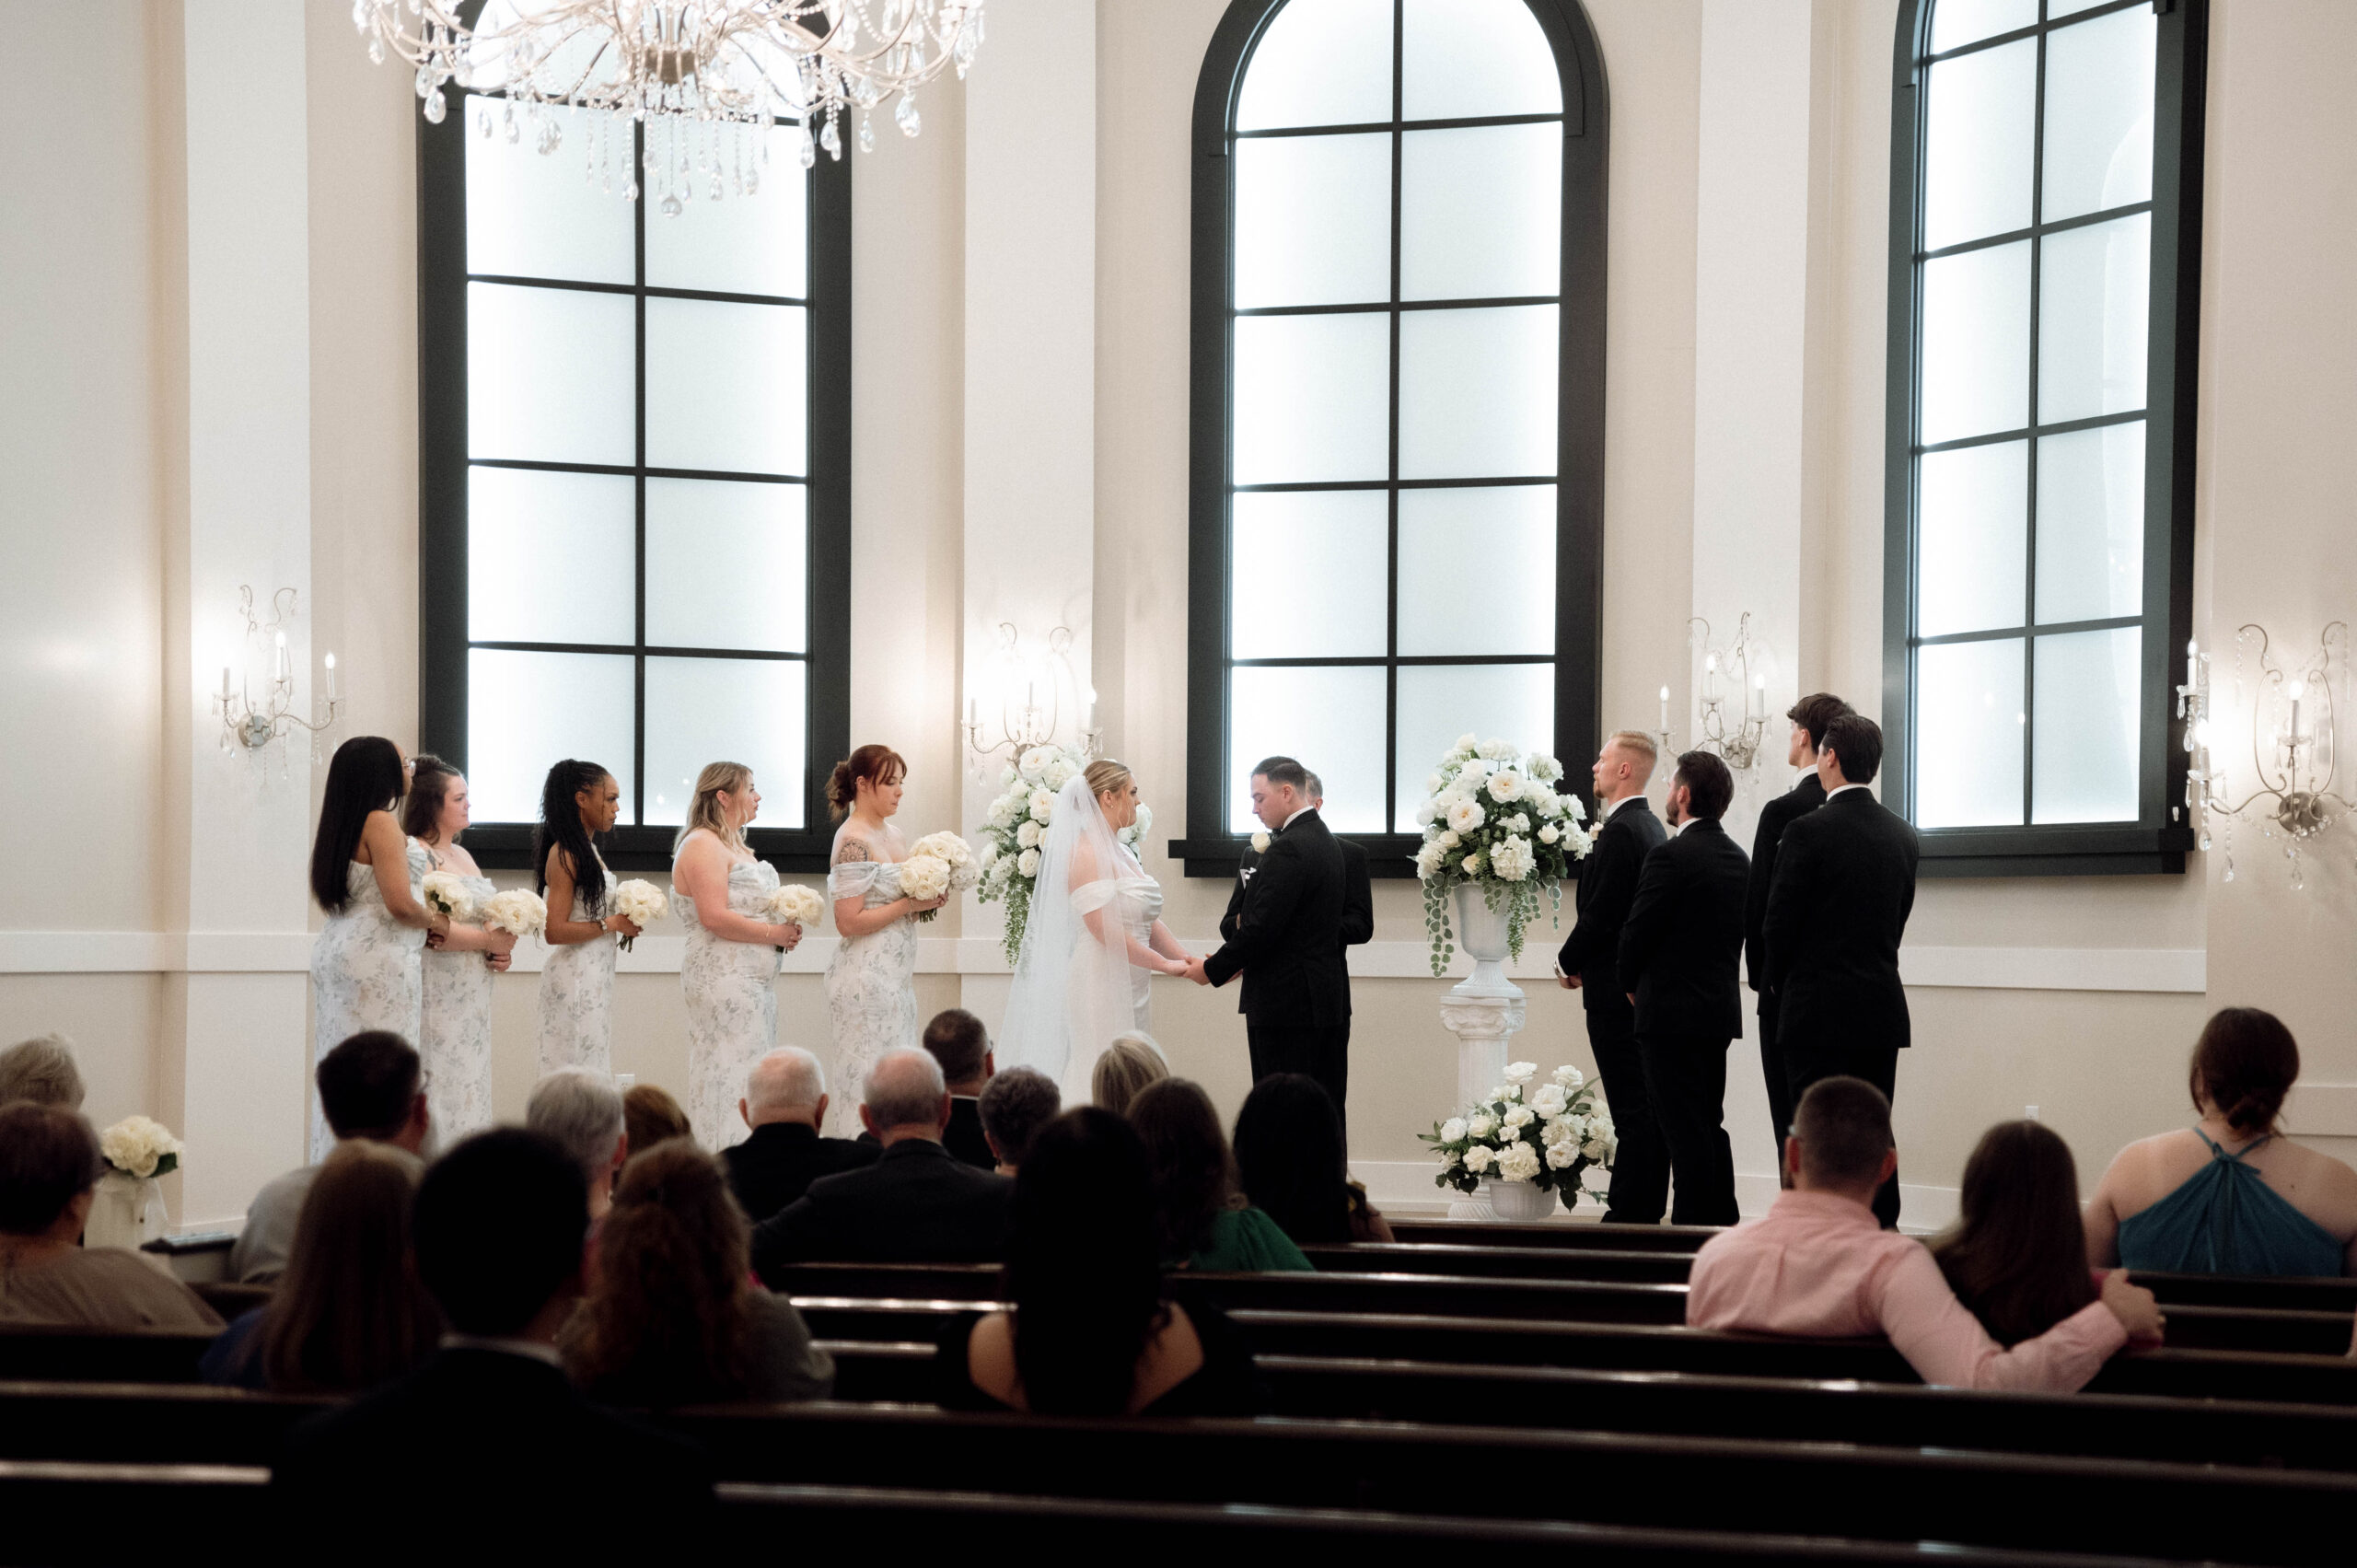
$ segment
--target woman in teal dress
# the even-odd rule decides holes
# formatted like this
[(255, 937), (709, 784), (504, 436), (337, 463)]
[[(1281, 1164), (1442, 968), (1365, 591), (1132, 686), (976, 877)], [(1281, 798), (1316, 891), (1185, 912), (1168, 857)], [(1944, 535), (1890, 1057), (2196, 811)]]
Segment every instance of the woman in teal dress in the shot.
[(2300, 1070), (2297, 1046), (2281, 1020), (2259, 1009), (2229, 1008), (2213, 1015), (2196, 1047), (2189, 1074), (2189, 1093), (2201, 1120), (2196, 1127), (2140, 1141), (2120, 1151), (2087, 1206), (2085, 1221), (2090, 1263), (2146, 1271), (2259, 1276), (2333, 1276), (2357, 1272), (2357, 1169), (2284, 1138), (2277, 1119)]
[(1168, 1078), (1149, 1085), (1130, 1104), (1127, 1117), (1145, 1144), (1149, 1157), (1161, 1250), (1167, 1266), (1216, 1272), (1309, 1271), (1314, 1266), (1271, 1217), (1247, 1203), (1238, 1191), (1234, 1160), (1213, 1105), (1202, 1088), (1190, 1080)]

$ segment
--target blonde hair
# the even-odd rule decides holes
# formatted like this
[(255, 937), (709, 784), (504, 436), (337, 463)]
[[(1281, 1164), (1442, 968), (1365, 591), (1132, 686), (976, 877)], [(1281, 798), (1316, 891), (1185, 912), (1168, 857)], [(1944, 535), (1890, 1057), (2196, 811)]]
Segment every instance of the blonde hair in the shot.
[(1132, 781), (1132, 773), (1126, 764), (1113, 759), (1100, 759), (1089, 763), (1083, 775), (1092, 795), (1100, 797), (1107, 793), (1116, 791)]
[(1091, 1098), (1098, 1108), (1125, 1117), (1132, 1102), (1147, 1086), (1169, 1077), (1169, 1070), (1156, 1042), (1142, 1031), (1130, 1031), (1117, 1036), (1094, 1065), (1091, 1080)]
[(726, 846), (737, 854), (750, 854), (740, 830), (728, 822), (717, 797), (722, 791), (741, 791), (752, 779), (752, 771), (746, 765), (731, 761), (717, 761), (707, 764), (698, 775), (687, 820), (675, 842), (675, 852), (691, 832), (699, 829), (709, 831)]
[(1620, 746), (1641, 759), (1648, 775), (1658, 761), (1658, 748), (1655, 738), (1645, 732), (1625, 729), (1615, 731), (1609, 736), (1608, 743)]

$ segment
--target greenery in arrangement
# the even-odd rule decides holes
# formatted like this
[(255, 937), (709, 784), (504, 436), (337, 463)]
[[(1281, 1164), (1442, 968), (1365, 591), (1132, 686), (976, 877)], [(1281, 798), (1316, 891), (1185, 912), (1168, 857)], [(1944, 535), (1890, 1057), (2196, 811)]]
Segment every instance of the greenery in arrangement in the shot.
[(1562, 882), (1572, 860), (1585, 857), (1592, 845), (1580, 799), (1557, 790), (1564, 771), (1556, 758), (1525, 753), (1515, 744), (1494, 738), (1479, 742), (1469, 733), (1446, 753), (1426, 783), (1429, 797), (1415, 813), (1423, 836), (1414, 862), (1423, 891), (1433, 974), (1443, 975), (1455, 951), (1448, 897), (1457, 886), (1476, 885), (1490, 911), (1506, 915), (1510, 954), (1519, 959), (1526, 928), (1545, 904), (1559, 912)]
[(1473, 1195), (1483, 1179), (1531, 1184), (1542, 1191), (1559, 1191), (1571, 1207), (1584, 1191), (1601, 1203), (1602, 1199), (1585, 1179), (1588, 1171), (1608, 1172), (1617, 1150), (1617, 1136), (1608, 1108), (1576, 1066), (1559, 1066), (1548, 1083), (1530, 1088), (1537, 1064), (1525, 1062), (1506, 1067), (1506, 1083), (1492, 1090), (1488, 1098), (1418, 1137), (1433, 1146), (1441, 1165), (1434, 1185)]
[[(1010, 966), (1017, 960), (1033, 896), (1044, 843), (1058, 794), (1087, 767), (1088, 758), (1075, 747), (1042, 746), (1027, 749), (1001, 775), (1002, 796), (992, 803), (981, 830), (985, 842), (977, 897), (980, 902), (1005, 901), (1007, 922), (1003, 948)], [(1134, 851), (1151, 828), (1152, 808), (1140, 804), (1135, 823), (1114, 835)]]

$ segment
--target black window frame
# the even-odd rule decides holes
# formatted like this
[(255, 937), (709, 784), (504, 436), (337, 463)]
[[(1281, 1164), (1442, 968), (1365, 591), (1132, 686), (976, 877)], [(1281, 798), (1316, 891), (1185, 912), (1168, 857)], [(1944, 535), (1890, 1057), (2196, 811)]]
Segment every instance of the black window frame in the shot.
[[(643, 817), (645, 794), (645, 661), (650, 656), (786, 659), (807, 665), (803, 828), (753, 830), (746, 836), (754, 854), (784, 871), (823, 871), (833, 838), (824, 792), (830, 769), (849, 747), (851, 492), (851, 159), (820, 157), (807, 172), (807, 296), (799, 299), (647, 285), (644, 243), (650, 200), (632, 201), (637, 269), (633, 285), (609, 285), (468, 273), (465, 141), (475, 99), (504, 104), (498, 95), (458, 93), (441, 124), (418, 120), (420, 746), (464, 770), (467, 764), (469, 650), (474, 646), (634, 656), (633, 775), (638, 796), (624, 817)], [(622, 475), (636, 479), (636, 625), (632, 645), (476, 643), (469, 640), (468, 482), (468, 285), (472, 281), (577, 289), (634, 296), (637, 311), (637, 462), (629, 466), (500, 460), (498, 467)], [(645, 464), (645, 314), (649, 297), (807, 307), (808, 444), (806, 462), (807, 639), (806, 653), (648, 645), (645, 633), (646, 480), (652, 478), (781, 481), (780, 476), (652, 468)], [(625, 824), (610, 832), (600, 850), (617, 870), (668, 870), (677, 827)], [(528, 868), (532, 824), (482, 822), (468, 829), (467, 846), (485, 868)], [(633, 121), (631, 157), (635, 168), (646, 126)]]
[[(1915, 651), (1924, 644), (2017, 636), (2024, 645), (2026, 703), (2034, 702), (2037, 638), (2111, 626), (2141, 626), (2137, 817), (2134, 822), (2035, 825), (2029, 820), (2037, 723), (2033, 706), (2024, 738), (2024, 821), (2018, 826), (1919, 829), (1923, 877), (2182, 874), (2195, 834), (2182, 815), (2188, 758), (2169, 730), (2174, 669), (2192, 632), (2200, 247), (2208, 0), (2116, 0), (2050, 19), (2041, 0), (2037, 23), (1932, 55), (1930, 42), (1935, 0), (1901, 0), (1897, 28), (1892, 111), (1886, 485), (1883, 798), (1912, 821)], [(1927, 639), (1916, 637), (1917, 377), (1922, 295), (1925, 74), (1932, 64), (2030, 38), (2039, 39), (2030, 227), (1940, 249), (1940, 256), (2027, 238), (2032, 244), (2028, 371), (2032, 424), (1938, 447), (2026, 438), (2029, 449), (2026, 604), (2035, 601), (2037, 448), (2041, 436), (2145, 420), (2145, 506), (2141, 614), (2111, 621), (2040, 624)], [(2038, 290), (2042, 237), (2149, 209), (2152, 223), (2146, 401), (2142, 413), (2038, 424)], [(2152, 200), (2049, 224), (2039, 206), (2043, 175), (2046, 35), (2145, 5), (2157, 13)]]
[[(1407, 130), (1544, 122), (1555, 116), (1525, 114), (1402, 122), (1403, 5), (1393, 0), (1393, 114), (1388, 121), (1318, 131), (1387, 131), (1392, 136), (1391, 298), (1382, 307), (1392, 319), (1389, 475), (1382, 482), (1256, 485), (1254, 491), (1382, 489), (1389, 494), (1389, 649), (1384, 656), (1231, 660), (1228, 612), (1232, 540), (1233, 323), (1237, 315), (1332, 313), (1328, 307), (1237, 311), (1233, 302), (1235, 116), (1252, 52), (1285, 0), (1235, 0), (1218, 25), (1200, 74), (1193, 110), (1187, 837), (1168, 844), (1188, 877), (1232, 877), (1249, 839), (1228, 827), (1233, 784), (1228, 673), (1235, 666), (1376, 666), (1387, 668), (1386, 830), (1398, 821), (1398, 669), (1415, 665), (1554, 663), (1555, 749), (1563, 756), (1584, 757), (1598, 744), (1600, 704), (1608, 99), (1601, 53), (1580, 0), (1524, 0), (1550, 43), (1562, 90), (1562, 271), (1556, 298), (1399, 301), (1401, 141)], [(1556, 302), (1559, 309), (1556, 628), (1550, 655), (1402, 656), (1398, 651), (1398, 497), (1400, 490), (1550, 482), (1541, 476), (1502, 480), (1401, 481), (1399, 477), (1399, 321), (1406, 310)], [(1367, 849), (1371, 877), (1409, 878), (1420, 835), (1388, 830), (1346, 835)]]

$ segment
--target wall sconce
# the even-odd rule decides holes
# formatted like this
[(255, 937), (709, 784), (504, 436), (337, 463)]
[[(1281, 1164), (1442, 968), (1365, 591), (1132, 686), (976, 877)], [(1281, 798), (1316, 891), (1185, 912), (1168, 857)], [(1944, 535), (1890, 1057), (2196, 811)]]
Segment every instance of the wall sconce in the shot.
[(239, 745), (249, 751), (260, 751), (298, 727), (313, 736), (312, 761), (319, 761), (317, 738), (335, 723), (340, 707), (335, 655), (324, 654), (325, 703), (316, 723), (298, 716), (294, 711), (295, 690), (284, 627), (296, 611), (296, 590), (284, 587), (273, 595), (271, 621), (259, 621), (250, 586), (240, 586), (240, 611), (245, 618), (248, 639), (267, 633), (273, 638), (272, 674), (260, 705), (250, 698), (249, 679), (240, 676), (233, 691), (231, 667), (223, 667), (221, 690), (211, 704), (222, 720), (221, 750), (231, 755)]
[[(1067, 714), (1077, 711), (1079, 718), (1073, 743), (1085, 760), (1097, 757), (1103, 735), (1096, 721), (1096, 694), (1092, 687), (1082, 699), (1079, 680), (1068, 656), (1074, 634), (1062, 625), (1050, 632), (1045, 653), (1026, 656), (1019, 648), (1019, 634), (1013, 623), (1002, 622), (998, 628), (998, 644), (975, 681), (981, 691), (970, 696), (965, 733), (978, 772), (999, 752), (1006, 752), (1010, 761), (1034, 747), (1063, 743)], [(990, 738), (985, 714), (995, 710), (996, 738)]]
[[(1768, 651), (1749, 632), (1749, 611), (1741, 614), (1734, 642), (1723, 650), (1711, 647), (1708, 620), (1699, 617), (1689, 618), (1689, 639), (1703, 651), (1704, 665), (1696, 746), (1718, 755), (1734, 771), (1753, 768), (1763, 744), (1769, 723), (1766, 700)], [(1737, 711), (1731, 718), (1721, 686), (1731, 681)]]
[(2225, 769), (2212, 760), (2211, 656), (2195, 639), (2188, 644), (2186, 682), (2177, 688), (2177, 716), (2184, 722), (2183, 746), (2189, 756), (2185, 811), (2203, 850), (2211, 849), (2210, 819), (2213, 813), (2225, 819), (2223, 880), (2235, 877), (2232, 839), (2234, 821), (2257, 807), (2263, 837), (2285, 836), (2292, 887), (2305, 888), (2300, 844), (2330, 828), (2353, 804), (2335, 791), (2338, 760), (2334, 655), (2337, 641), (2343, 679), (2349, 660), (2349, 625), (2338, 621), (2325, 627), (2316, 650), (2294, 667), (2276, 664), (2267, 631), (2254, 622), (2237, 629), (2235, 704), (2241, 711), (2247, 659), (2255, 656), (2258, 671), (2249, 709), (2253, 786), (2239, 803), (2233, 801)]

